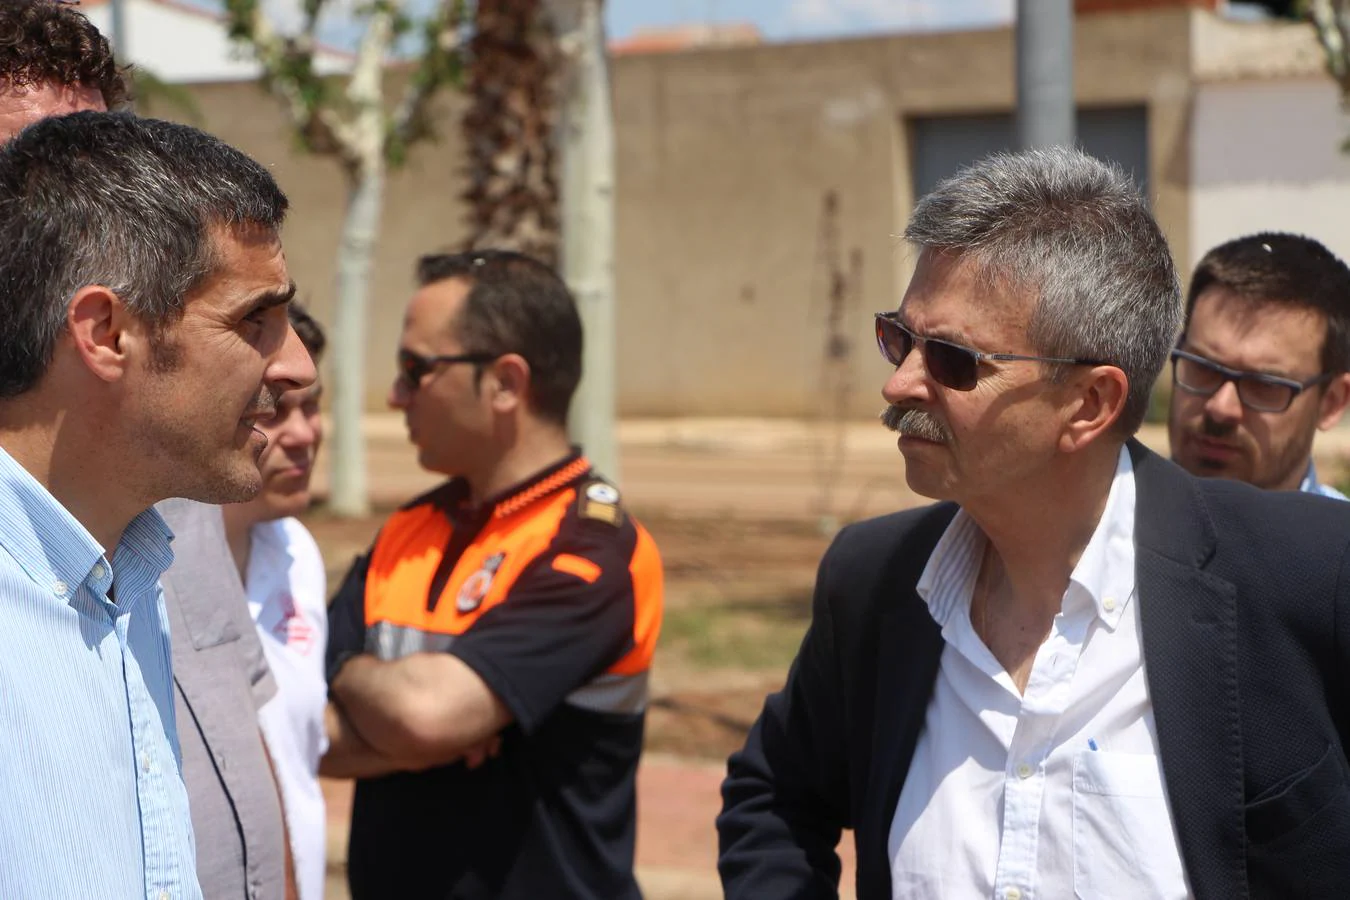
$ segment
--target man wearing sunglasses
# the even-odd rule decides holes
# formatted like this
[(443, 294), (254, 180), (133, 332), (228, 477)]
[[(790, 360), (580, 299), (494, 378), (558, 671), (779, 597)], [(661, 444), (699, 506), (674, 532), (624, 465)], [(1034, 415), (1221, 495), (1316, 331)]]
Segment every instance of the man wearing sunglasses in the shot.
[(661, 616), (662, 575), (655, 544), (567, 437), (567, 412), (581, 373), (582, 328), (571, 294), (553, 271), (520, 253), (484, 251), (424, 257), (419, 266), (420, 287), (406, 311), (390, 405), (402, 411), (422, 465), (451, 479), (389, 517), (368, 554), (351, 569), (330, 608), (329, 677), (329, 750), (321, 766), (324, 774), (358, 778), (351, 822), (348, 871), (352, 898), (628, 899), (640, 897), (633, 873), (636, 767), (641, 748), (649, 667)]
[(1169, 429), (1173, 459), (1193, 474), (1241, 480), (1265, 489), (1307, 491), (1343, 499), (1344, 495), (1319, 481), (1311, 457), (1314, 436), (1340, 422), (1350, 396), (1350, 268), (1318, 242), (1298, 235), (1265, 233), (1237, 239), (1210, 250), (1195, 269), (1187, 300), (1187, 322), (1181, 342), (1173, 352)]
[(910, 487), (939, 504), (851, 525), (839, 534), (820, 565), (811, 624), (782, 692), (770, 696), (742, 751), (730, 757), (719, 824), (722, 882), (730, 898), (836, 897), (840, 830), (854, 829), (858, 898), (1339, 897), (1350, 880), (1350, 694), (1350, 506), (1294, 492), (1272, 492), (1190, 475), (1133, 440), (1183, 321), (1177, 276), (1163, 235), (1127, 175), (1074, 150), (1055, 149), (992, 157), (941, 183), (915, 210), (905, 237), (918, 250), (916, 270), (898, 309), (874, 319), (879, 348), (893, 371), (882, 388)]

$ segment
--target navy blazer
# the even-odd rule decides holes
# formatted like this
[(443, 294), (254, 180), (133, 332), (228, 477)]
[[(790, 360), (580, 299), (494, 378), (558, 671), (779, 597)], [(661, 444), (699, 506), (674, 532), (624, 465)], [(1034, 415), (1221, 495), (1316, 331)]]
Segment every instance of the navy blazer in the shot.
[[(1350, 769), (1345, 750), (1350, 718), (1350, 503), (1296, 492), (1268, 492), (1230, 481), (1197, 479), (1132, 440), (1136, 482), (1136, 569), (1146, 675), (1154, 710), (1166, 790), (1191, 888), (1197, 898), (1325, 898), (1350, 896)], [(891, 898), (888, 832), (938, 672), (944, 640), (914, 586), (957, 507), (940, 504), (857, 523), (841, 531), (820, 564), (811, 625), (782, 692), (770, 696), (743, 749), (730, 758), (718, 823), (722, 882), (731, 900), (836, 897), (840, 868), (835, 850), (842, 828), (855, 828), (858, 900)]]

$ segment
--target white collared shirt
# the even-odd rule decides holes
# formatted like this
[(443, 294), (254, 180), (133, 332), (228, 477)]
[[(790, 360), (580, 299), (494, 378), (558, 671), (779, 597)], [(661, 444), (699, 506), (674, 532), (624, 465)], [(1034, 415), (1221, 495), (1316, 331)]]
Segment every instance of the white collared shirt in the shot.
[(1162, 777), (1153, 712), (1146, 684), (1135, 580), (1135, 481), (1129, 453), (1123, 448), (1103, 515), (1071, 576), (1061, 610), (1036, 655), (1024, 695), (974, 631), (968, 611), (987, 540), (975, 521), (960, 510), (937, 545), (917, 585), (945, 641), (934, 692), (893, 819), (888, 841), (894, 898), (990, 898), (1024, 900), (1082, 897), (1175, 898), (1189, 895)]
[(326, 873), (326, 809), (317, 773), (319, 762), (328, 745), (324, 722), (327, 693), (324, 665), (327, 632), (325, 567), (319, 549), (307, 529), (295, 518), (283, 518), (253, 525), (246, 583), (249, 607), (278, 689), (276, 696), (258, 712), (280, 787), (300, 900), (318, 900), (323, 897)]

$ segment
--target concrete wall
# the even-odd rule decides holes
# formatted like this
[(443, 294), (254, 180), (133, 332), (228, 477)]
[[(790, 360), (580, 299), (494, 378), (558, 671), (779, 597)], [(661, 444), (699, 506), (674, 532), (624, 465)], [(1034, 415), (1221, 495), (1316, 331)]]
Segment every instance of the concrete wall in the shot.
[[(897, 306), (912, 267), (911, 253), (897, 241), (914, 200), (910, 172), (911, 117), (1010, 110), (1014, 107), (1012, 31), (1003, 29), (620, 59), (615, 67), (619, 157), (619, 250), (621, 407), (626, 414), (808, 414), (822, 405), (826, 291), (821, 256), (822, 197), (829, 191), (839, 196), (841, 243), (861, 251), (864, 267), (861, 301), (846, 319), (851, 340), (849, 413), (864, 415), (880, 408), (879, 389), (886, 372), (871, 343), (870, 313)], [(1083, 106), (1144, 105), (1147, 109), (1154, 208), (1181, 254), (1188, 235), (1189, 12), (1092, 16), (1076, 28), (1076, 99)]]
[[(621, 415), (809, 415), (832, 406), (821, 386), (851, 383), (844, 405), (849, 415), (875, 414), (886, 370), (872, 344), (871, 313), (897, 307), (913, 261), (897, 238), (914, 201), (909, 168), (909, 117), (1011, 110), (1013, 102), (1013, 33), (1006, 29), (619, 57), (613, 66), (618, 176), (618, 389)], [(1087, 16), (1076, 27), (1076, 90), (1080, 106), (1143, 105), (1148, 109), (1149, 161), (1154, 207), (1180, 258), (1187, 258), (1190, 237), (1188, 11)], [(328, 321), (345, 190), (336, 164), (295, 154), (274, 103), (248, 84), (196, 87), (207, 127), (270, 165), (295, 204), (285, 241), (294, 275), (321, 318)], [(412, 263), (421, 252), (455, 244), (463, 237), (455, 97), (439, 109), (444, 140), (415, 150), (406, 169), (391, 176), (385, 224), (374, 272), (368, 403), (382, 408), (403, 304), (410, 293)], [(856, 249), (864, 265), (859, 296), (843, 322), (849, 345), (842, 370), (829, 377), (825, 366), (826, 274), (822, 243), (824, 197), (831, 192), (839, 199), (838, 235), (843, 257)]]
[(1339, 148), (1350, 134), (1350, 119), (1341, 113), (1335, 84), (1327, 77), (1254, 82), (1240, 81), (1197, 85), (1193, 121), (1190, 255), (1180, 261), (1192, 268), (1205, 251), (1223, 241), (1256, 231), (1279, 230), (1299, 232), (1318, 239), (1343, 258), (1350, 259), (1350, 158)]

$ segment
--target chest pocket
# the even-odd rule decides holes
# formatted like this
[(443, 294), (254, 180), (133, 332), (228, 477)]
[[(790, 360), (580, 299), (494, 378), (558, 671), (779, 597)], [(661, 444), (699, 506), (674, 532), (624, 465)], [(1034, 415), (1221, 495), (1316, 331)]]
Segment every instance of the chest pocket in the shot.
[(1163, 786), (1161, 768), (1157, 756), (1086, 750), (1073, 757), (1073, 876), (1075, 896), (1082, 898), (1131, 898), (1137, 900), (1156, 898), (1185, 898), (1189, 895)]

